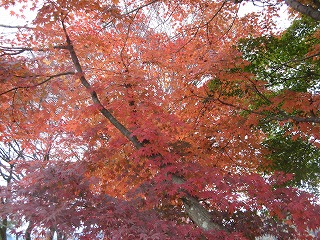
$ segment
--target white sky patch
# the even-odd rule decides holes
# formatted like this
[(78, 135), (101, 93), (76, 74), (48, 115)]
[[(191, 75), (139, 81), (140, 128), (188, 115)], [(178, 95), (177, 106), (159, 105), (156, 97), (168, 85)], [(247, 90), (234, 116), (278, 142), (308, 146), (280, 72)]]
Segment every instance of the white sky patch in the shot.
[[(36, 11), (31, 11), (32, 3), (28, 3), (28, 5), (24, 10), (23, 12), (19, 11), (22, 9), (23, 5), (20, 3), (16, 3), (15, 5), (6, 9), (2, 7), (0, 9), (0, 24), (14, 26), (24, 26), (30, 24), (32, 21), (36, 16)], [(11, 13), (15, 13), (19, 15), (20, 17), (14, 15)], [(1, 29), (1, 33), (3, 32)]]
[[(282, 31), (289, 27), (291, 25), (291, 21), (289, 19), (288, 7), (285, 4), (280, 8), (279, 13), (279, 18), (274, 19), (274, 20), (277, 25), (278, 30)], [(239, 18), (240, 17), (244, 17), (247, 14), (253, 12), (260, 12), (263, 8), (264, 7), (255, 5), (251, 2), (243, 2), (245, 3), (241, 3), (238, 13)]]
[(251, 2), (247, 2), (245, 3), (241, 3), (238, 13), (239, 18), (240, 17), (244, 17), (247, 13), (253, 12), (256, 12), (262, 9), (260, 8), (262, 7), (258, 7), (252, 4), (254, 3)]

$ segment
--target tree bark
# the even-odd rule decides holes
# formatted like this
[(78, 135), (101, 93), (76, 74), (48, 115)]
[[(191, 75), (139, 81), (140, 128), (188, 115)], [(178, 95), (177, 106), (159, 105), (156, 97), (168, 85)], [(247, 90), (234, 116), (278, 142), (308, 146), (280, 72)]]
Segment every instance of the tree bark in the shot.
[(200, 204), (198, 199), (195, 198), (191, 196), (187, 195), (181, 199), (184, 204), (185, 210), (188, 215), (193, 222), (199, 227), (207, 231), (210, 230), (222, 230), (221, 226), (216, 223), (213, 222), (211, 213)]
[(295, 10), (299, 12), (312, 18), (317, 21), (320, 21), (320, 13), (319, 9), (317, 9), (311, 6), (305, 5), (296, 0), (284, 0), (286, 4)]
[(30, 221), (27, 228), (25, 232), (25, 239), (27, 240), (31, 240), (31, 234), (33, 227), (33, 223)]
[(50, 227), (47, 232), (46, 234), (46, 238), (44, 239), (49, 240), (53, 240), (55, 231), (55, 228), (54, 227)]
[[(290, 7), (297, 11), (314, 19), (314, 20), (319, 21), (320, 19), (320, 3), (317, 1), (319, 0), (313, 0), (313, 3), (319, 8), (315, 8), (309, 5), (305, 5), (296, 0), (284, 0), (285, 3)], [(237, 4), (242, 2), (246, 0), (230, 0)]]
[(0, 232), (0, 240), (7, 240), (7, 234), (6, 236), (7, 230), (7, 217), (6, 217), (1, 221)]

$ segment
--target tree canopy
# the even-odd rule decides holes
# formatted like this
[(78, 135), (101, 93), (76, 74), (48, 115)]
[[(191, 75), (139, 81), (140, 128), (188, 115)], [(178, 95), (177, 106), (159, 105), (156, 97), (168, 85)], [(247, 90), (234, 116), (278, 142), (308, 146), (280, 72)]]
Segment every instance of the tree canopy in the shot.
[[(5, 240), (5, 232), (10, 231), (27, 239), (46, 235), (51, 239), (55, 231), (59, 240), (77, 237), (84, 239), (252, 239), (269, 234), (281, 239), (312, 239), (310, 232), (320, 227), (319, 185), (320, 107), (319, 75), (319, 1), (192, 1), (188, 0), (174, 1), (118, 1), (57, 0), (43, 1), (2, 1), (0, 6), (18, 18), (27, 17), (32, 10), (36, 17), (27, 24), (19, 25), (0, 24), (1, 31), (0, 40), (0, 173), (4, 181), (0, 189), (1, 207), (1, 238)], [(284, 4), (290, 8), (291, 26), (283, 31), (276, 27), (280, 10)], [(238, 13), (246, 2), (251, 2), (260, 7), (260, 12), (250, 12), (241, 17)], [(7, 33), (14, 28), (14, 35)], [(27, 225), (24, 231), (17, 230)]]
[[(255, 110), (264, 104), (270, 105), (273, 97), (283, 96), (289, 90), (294, 93), (304, 93), (309, 92), (313, 97), (319, 93), (319, 62), (316, 57), (317, 53), (309, 51), (320, 42), (314, 35), (318, 29), (318, 23), (313, 21), (310, 18), (304, 17), (301, 19), (295, 20), (289, 28), (279, 37), (273, 36), (264, 36), (256, 38), (248, 38), (240, 41), (239, 47), (244, 54), (243, 56), (246, 60), (251, 61), (249, 65), (245, 67), (245, 71), (255, 74), (257, 80), (266, 82), (267, 87), (272, 90), (272, 95), (262, 101), (256, 100)], [(270, 166), (274, 170), (279, 170), (289, 173), (294, 173), (294, 177), (293, 181), (296, 186), (303, 186), (318, 192), (320, 167), (319, 162), (319, 148), (312, 143), (316, 141), (312, 134), (301, 136), (298, 131), (290, 131), (294, 124), (289, 122), (283, 125), (265, 120), (260, 123), (260, 128), (269, 135), (263, 143), (269, 150), (269, 157), (272, 162)], [(303, 110), (298, 108), (293, 108), (294, 114), (305, 114)], [(279, 103), (277, 109), (278, 113), (285, 101)], [(274, 113), (267, 112), (270, 116), (274, 116)], [(316, 116), (311, 109), (311, 116)], [(284, 110), (280, 113), (284, 115)]]

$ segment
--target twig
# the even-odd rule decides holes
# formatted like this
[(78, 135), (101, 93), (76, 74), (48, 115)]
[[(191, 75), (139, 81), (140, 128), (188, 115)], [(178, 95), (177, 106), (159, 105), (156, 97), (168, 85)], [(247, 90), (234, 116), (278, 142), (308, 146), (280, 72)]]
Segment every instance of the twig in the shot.
[[(39, 83), (31, 85), (25, 86), (18, 86), (10, 89), (6, 91), (1, 93), (0, 96), (6, 94), (10, 92), (15, 91), (19, 89), (25, 89), (30, 88), (37, 87), (47, 82), (56, 77), (58, 77), (68, 75), (73, 75), (76, 73), (72, 72), (64, 72), (66, 73), (61, 73), (53, 75), (49, 77), (43, 81)], [(38, 76), (37, 76), (35, 77), (40, 77)]]
[(0, 24), (0, 27), (5, 28), (11, 28), (26, 29), (34, 29), (34, 28), (26, 26), (11, 25), (8, 25)]

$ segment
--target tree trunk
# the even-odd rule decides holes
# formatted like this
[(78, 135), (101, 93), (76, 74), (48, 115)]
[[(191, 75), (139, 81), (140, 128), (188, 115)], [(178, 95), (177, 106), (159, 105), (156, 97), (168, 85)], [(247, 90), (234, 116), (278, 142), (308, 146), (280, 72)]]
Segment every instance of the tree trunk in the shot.
[(56, 228), (53, 227), (49, 228), (49, 229), (46, 234), (46, 240), (53, 240), (55, 231), (55, 229)]
[(314, 8), (311, 6), (301, 4), (299, 1), (295, 0), (284, 0), (286, 4), (295, 10), (312, 18), (317, 21), (320, 21), (320, 12), (318, 9)]
[(31, 234), (33, 227), (33, 223), (30, 221), (27, 228), (25, 232), (25, 239), (27, 240), (31, 240)]
[(66, 238), (64, 234), (60, 231), (57, 230), (56, 232), (57, 234), (57, 240), (65, 240)]
[(7, 230), (7, 217), (6, 217), (2, 220), (0, 228), (0, 240), (7, 240), (7, 234), (6, 236)]
[[(317, 21), (319, 21), (320, 19), (320, 4), (318, 0), (314, 0), (313, 3), (318, 7), (316, 8), (315, 8), (309, 5), (305, 5), (296, 0), (284, 0), (285, 3), (290, 7), (299, 12), (312, 18)], [(241, 3), (245, 0), (231, 0), (235, 3), (237, 4), (240, 3)]]
[(196, 198), (189, 196), (185, 196), (187, 197), (182, 198), (182, 200), (184, 204), (185, 210), (188, 215), (193, 222), (199, 227), (207, 231), (208, 230), (222, 230), (222, 228), (217, 224), (212, 221), (212, 217), (210, 212), (202, 206)]

